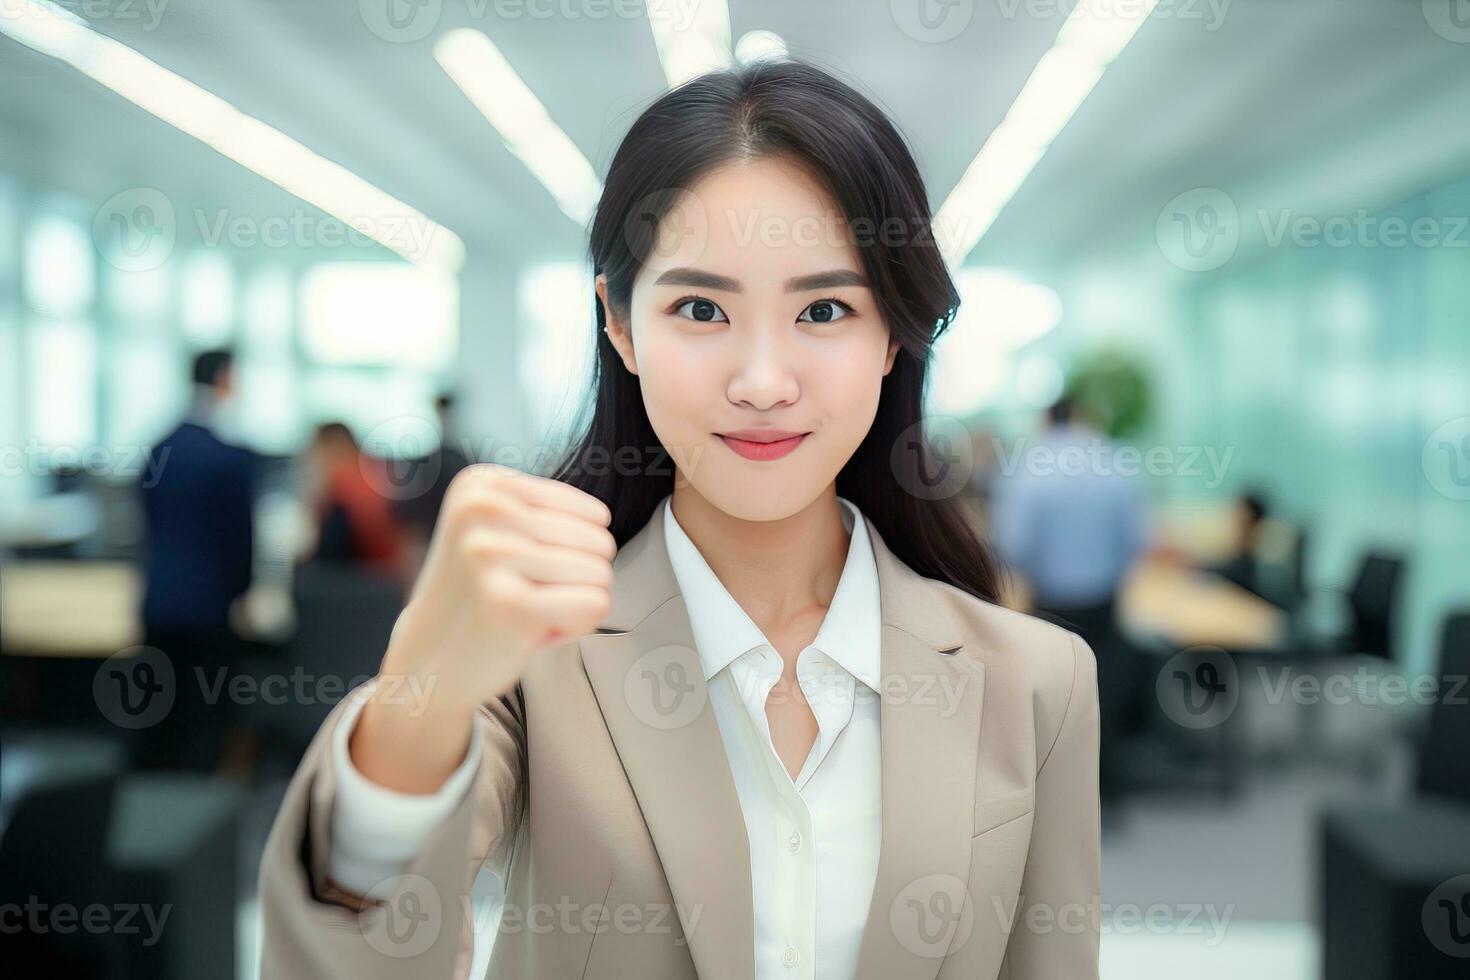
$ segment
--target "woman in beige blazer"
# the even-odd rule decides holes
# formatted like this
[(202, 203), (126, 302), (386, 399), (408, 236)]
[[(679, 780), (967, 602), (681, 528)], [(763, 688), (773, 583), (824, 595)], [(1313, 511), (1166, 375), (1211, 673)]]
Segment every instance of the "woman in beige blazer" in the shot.
[(589, 238), (596, 290), (597, 356), (588, 416), (577, 443), (548, 477), (477, 464), (453, 480), (420, 577), (395, 629), (379, 675), (335, 707), (295, 774), (268, 841), (261, 874), (264, 978), (469, 978), (473, 951), (472, 883), (483, 868), (503, 880), (506, 900), (486, 974), (492, 978), (722, 978), (1087, 980), (1096, 977), (1100, 910), (1097, 684), (1093, 652), (1073, 633), (998, 605), (998, 572), (957, 502), (965, 469), (931, 452), (920, 408), (933, 341), (953, 320), (959, 297), (932, 238), (926, 192), (904, 140), (872, 102), (826, 71), (798, 62), (769, 61), (700, 77), (664, 95), (635, 121), (612, 162)]

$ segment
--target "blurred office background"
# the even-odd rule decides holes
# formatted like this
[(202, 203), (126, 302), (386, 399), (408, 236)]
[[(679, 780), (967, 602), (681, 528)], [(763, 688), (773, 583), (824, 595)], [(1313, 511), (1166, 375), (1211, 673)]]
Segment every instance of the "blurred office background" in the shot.
[[(1106, 738), (1103, 977), (1463, 977), (1470, 946), (1470, 124), (1470, 11), (1461, 0), (1089, 0), (475, 4), (457, 0), (3, 0), (0, 4), (0, 893), (0, 903), (38, 904), (40, 928), (0, 936), (65, 976), (252, 977), (256, 960), (255, 862), (285, 782), (325, 710), (376, 665), (448, 476), (471, 459), (535, 468), (556, 452), (585, 385), (593, 299), (582, 234), (617, 140), (649, 99), (707, 66), (788, 53), (838, 69), (886, 108), (914, 145), (965, 302), (936, 356), (929, 436), (955, 467), (945, 475), (1012, 567), (1010, 603), (1073, 625), (1098, 651)], [(142, 614), (151, 546), (232, 561), (237, 585), (201, 582), (182, 559), (154, 590), (226, 590), (214, 622), (179, 622), (163, 600)], [(239, 472), (202, 503), (189, 488), (149, 497), (163, 448), (185, 472)], [(56, 911), (113, 908), (95, 928), (58, 929)], [(163, 705), (134, 699), (128, 683), (165, 694)]]

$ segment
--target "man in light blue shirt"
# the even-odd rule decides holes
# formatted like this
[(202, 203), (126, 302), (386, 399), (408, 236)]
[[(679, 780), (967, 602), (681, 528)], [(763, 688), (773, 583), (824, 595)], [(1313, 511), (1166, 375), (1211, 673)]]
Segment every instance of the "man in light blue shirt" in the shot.
[(1021, 444), (1002, 458), (1003, 477), (997, 483), (991, 524), (995, 543), (1005, 561), (1028, 579), (1037, 607), (1063, 612), (1109, 605), (1125, 574), (1148, 545), (1147, 497), (1139, 478), (1120, 463), (1114, 444), (1078, 414), (1069, 399), (1061, 399), (1048, 410), (1048, 427), (1037, 440)]
[(1047, 411), (1048, 425), (1040, 437), (998, 455), (999, 477), (995, 482), (990, 518), (991, 538), (1005, 562), (1029, 581), (1035, 614), (1070, 628), (1083, 637), (1098, 655), (1104, 731), (1100, 775), (1105, 802), (1111, 802), (1117, 792), (1117, 734), (1122, 708), (1136, 693), (1134, 662), (1115, 634), (1116, 596), (1124, 577), (1149, 544), (1147, 494), (1134, 468), (1119, 458), (1114, 444), (1077, 414), (1070, 399), (1062, 398)]

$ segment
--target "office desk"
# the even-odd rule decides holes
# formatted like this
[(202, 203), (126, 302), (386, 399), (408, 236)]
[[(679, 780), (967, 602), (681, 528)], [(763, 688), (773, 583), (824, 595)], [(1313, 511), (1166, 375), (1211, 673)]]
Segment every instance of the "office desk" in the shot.
[[(1251, 674), (1247, 667), (1287, 656), (1287, 617), (1280, 608), (1221, 577), (1166, 559), (1148, 559), (1136, 566), (1120, 590), (1118, 601), (1118, 628), (1145, 657), (1158, 661), (1150, 671), (1155, 681), (1144, 695), (1155, 714), (1171, 722), (1152, 729), (1162, 745), (1204, 753), (1205, 767), (1188, 767), (1165, 777), (1165, 782), (1182, 780), (1185, 775), (1211, 774), (1220, 792), (1228, 796), (1238, 791), (1248, 754), (1240, 711), (1242, 690)], [(1160, 685), (1167, 671), (1176, 675), (1181, 668), (1188, 676), (1205, 669), (1222, 685), (1218, 712), (1191, 719), (1179, 699), (1194, 697)]]
[(30, 656), (103, 658), (142, 641), (139, 608), (142, 584), (139, 569), (131, 562), (34, 560), (7, 563), (0, 567), (0, 652)]
[(1218, 646), (1233, 652), (1269, 652), (1281, 650), (1286, 637), (1286, 615), (1279, 607), (1220, 577), (1172, 562), (1150, 559), (1138, 564), (1123, 585), (1119, 598), (1120, 627), (1136, 641), (1177, 650), (1203, 645)]
[(135, 564), (117, 561), (25, 560), (0, 565), (0, 655), (0, 716), (10, 723), (108, 728), (93, 698), (93, 678), (102, 660), (143, 641), (138, 611), (142, 579)]

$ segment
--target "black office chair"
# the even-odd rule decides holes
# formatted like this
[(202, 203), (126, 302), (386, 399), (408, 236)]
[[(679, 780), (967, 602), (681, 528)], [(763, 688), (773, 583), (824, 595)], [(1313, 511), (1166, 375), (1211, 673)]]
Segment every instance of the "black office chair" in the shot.
[(1416, 788), (1421, 796), (1453, 799), (1470, 807), (1470, 682), (1470, 609), (1455, 612), (1447, 618), (1442, 631), (1438, 673), (1438, 696), (1432, 706), (1420, 749)]
[(1303, 524), (1297, 527), (1287, 564), (1287, 608), (1295, 610), (1304, 602), (1309, 591), (1308, 572), (1307, 574), (1309, 548), (1312, 539), (1308, 528)]
[[(1397, 657), (1395, 638), (1407, 572), (1406, 560), (1392, 553), (1370, 552), (1364, 555), (1348, 589), (1314, 588), (1295, 610), (1290, 621), (1292, 662), (1303, 671), (1315, 673), (1320, 677), (1371, 675), (1393, 670)], [(1420, 716), (1414, 705), (1361, 702), (1335, 706), (1323, 700), (1303, 706), (1297, 750), (1351, 762), (1364, 774), (1381, 773), (1389, 763), (1389, 755), (1395, 739), (1411, 735)]]
[[(112, 772), (88, 775), (48, 785), (28, 793), (19, 800), (0, 840), (0, 906), (21, 910), (25, 920), (19, 930), (0, 928), (0, 973), (15, 978), (64, 977), (68, 980), (109, 980), (122, 974), (122, 949), (109, 932), (81, 928), (80, 912), (96, 904), (113, 910), (118, 898), (106, 856), (108, 835), (119, 774)], [(31, 908), (44, 928), (30, 928)], [(54, 913), (72, 911), (69, 923), (56, 918)]]
[(1432, 708), (1428, 733), (1421, 746), (1415, 798), (1403, 805), (1388, 807), (1339, 807), (1324, 812), (1321, 824), (1319, 898), (1323, 943), (1324, 980), (1376, 980), (1383, 977), (1412, 977), (1416, 980), (1464, 978), (1470, 950), (1470, 923), (1462, 913), (1466, 892), (1456, 880), (1470, 872), (1470, 764), (1464, 748), (1470, 744), (1470, 707), (1463, 681), (1470, 669), (1470, 609), (1448, 616), (1441, 633), (1439, 697)]
[[(1304, 567), (1292, 568), (1300, 584), (1300, 599), (1292, 605), (1291, 644), (1297, 657), (1305, 662), (1359, 655), (1392, 662), (1396, 654), (1394, 639), (1407, 567), (1402, 556), (1372, 551), (1363, 556), (1351, 583), (1346, 590), (1328, 586), (1307, 587)], [(1296, 562), (1305, 563), (1305, 541), (1299, 544)]]
[(283, 705), (252, 704), (248, 716), (270, 747), (292, 768), (337, 700), (357, 682), (376, 674), (405, 598), (399, 585), (384, 576), (354, 565), (332, 562), (310, 562), (297, 568), (293, 588), (297, 619), (296, 631), (279, 656), (256, 668), (289, 676), (298, 669), (304, 677), (306, 698), (288, 697)]
[(1395, 660), (1394, 632), (1402, 591), (1405, 563), (1402, 558), (1391, 555), (1370, 553), (1364, 557), (1347, 597), (1351, 616), (1351, 629), (1346, 640), (1346, 652), (1376, 656), (1389, 661)]

